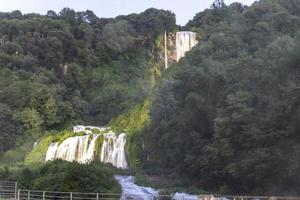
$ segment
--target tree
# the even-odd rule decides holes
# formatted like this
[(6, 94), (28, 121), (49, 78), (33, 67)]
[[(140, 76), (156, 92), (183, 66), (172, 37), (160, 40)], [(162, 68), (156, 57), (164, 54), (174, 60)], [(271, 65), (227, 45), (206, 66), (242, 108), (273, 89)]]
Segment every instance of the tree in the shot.
[(211, 8), (216, 9), (220, 9), (226, 6), (226, 3), (225, 5), (224, 0), (214, 0), (214, 1), (211, 6)]
[(103, 30), (103, 41), (106, 45), (108, 48), (117, 53), (122, 53), (133, 48), (134, 46), (135, 39), (133, 36), (133, 30), (130, 26), (127, 21), (123, 20), (120, 20), (106, 25)]
[[(299, 57), (299, 27), (289, 21), (295, 10), (289, 7), (296, 2), (263, 0), (248, 8), (237, 4), (226, 7), (223, 1), (215, 1), (213, 8), (200, 13), (188, 24), (188, 28), (197, 30), (206, 37), (173, 68), (169, 72), (158, 89), (152, 105), (150, 114), (152, 122), (151, 127), (144, 133), (146, 148), (149, 153), (149, 163), (154, 162), (168, 173), (172, 172), (185, 181), (202, 188), (222, 193), (294, 195), (299, 194), (299, 187), (296, 183), (300, 181), (297, 171), (300, 165), (297, 157), (299, 153), (299, 124), (297, 118), (299, 114), (299, 86), (300, 82)], [(275, 18), (279, 20), (270, 20)]]
[(46, 125), (50, 127), (60, 122), (58, 114), (58, 107), (56, 102), (52, 95), (47, 100), (45, 104), (44, 105), (43, 111), (44, 117), (44, 121)]
[(10, 14), (10, 17), (14, 19), (21, 19), (23, 15), (22, 15), (21, 11), (17, 10), (14, 11), (13, 10)]
[(69, 23), (73, 25), (77, 24), (76, 23), (76, 13), (73, 9), (67, 8), (63, 8), (59, 13), (60, 18), (62, 18), (68, 22)]
[(12, 147), (15, 143), (15, 138), (20, 134), (20, 130), (21, 130), (16, 121), (14, 120), (12, 111), (9, 107), (8, 105), (0, 103), (0, 129), (2, 130), (0, 134), (0, 152), (2, 152)]
[(20, 122), (24, 125), (25, 128), (30, 129), (36, 129), (41, 127), (44, 122), (42, 118), (39, 113), (35, 109), (25, 108), (20, 114), (18, 118), (19, 118)]
[(56, 12), (52, 10), (47, 11), (47, 14), (46, 15), (51, 18), (55, 19), (59, 17), (58, 16)]

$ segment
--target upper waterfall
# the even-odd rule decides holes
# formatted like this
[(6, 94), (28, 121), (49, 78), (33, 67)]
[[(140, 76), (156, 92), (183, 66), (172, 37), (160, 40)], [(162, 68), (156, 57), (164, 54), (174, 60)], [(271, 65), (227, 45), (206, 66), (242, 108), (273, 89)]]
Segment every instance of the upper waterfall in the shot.
[(176, 33), (176, 58), (178, 62), (183, 56), (184, 56), (186, 52), (191, 50), (198, 42), (196, 38), (197, 34), (195, 32), (187, 31), (181, 31)]
[[(103, 127), (79, 126), (74, 126), (73, 130), (75, 133), (84, 131), (85, 135), (81, 136), (70, 137), (66, 139), (60, 144), (57, 141), (49, 145), (45, 160), (47, 161), (49, 160), (60, 159), (72, 162), (72, 161), (76, 161), (82, 163), (87, 163), (94, 160), (99, 160), (106, 163), (110, 163), (119, 168), (127, 168), (128, 166), (126, 159), (125, 152), (126, 138), (124, 132), (117, 136), (113, 131), (112, 131), (107, 128)], [(93, 134), (92, 129), (98, 130), (101, 133), (97, 134)]]

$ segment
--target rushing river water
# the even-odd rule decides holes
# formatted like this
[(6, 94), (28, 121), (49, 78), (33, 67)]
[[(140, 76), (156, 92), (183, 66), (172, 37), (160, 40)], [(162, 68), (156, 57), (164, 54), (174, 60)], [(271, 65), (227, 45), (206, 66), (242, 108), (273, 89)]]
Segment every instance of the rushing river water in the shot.
[[(149, 187), (144, 187), (136, 185), (134, 181), (134, 177), (132, 176), (115, 176), (115, 179), (118, 181), (122, 188), (122, 195), (121, 200), (129, 199), (138, 200), (150, 200), (154, 199), (159, 196), (159, 191)], [(190, 195), (183, 193), (174, 193), (176, 194), (172, 195), (172, 199), (177, 200), (196, 200), (199, 198), (195, 195)]]

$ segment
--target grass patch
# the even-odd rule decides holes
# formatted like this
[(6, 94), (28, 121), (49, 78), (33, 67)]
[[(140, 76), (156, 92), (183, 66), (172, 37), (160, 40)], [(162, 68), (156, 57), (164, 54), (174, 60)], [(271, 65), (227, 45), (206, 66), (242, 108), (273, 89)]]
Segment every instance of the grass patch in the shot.
[(132, 108), (128, 113), (120, 115), (120, 116), (110, 122), (109, 125), (115, 132), (125, 132), (126, 134), (130, 134), (134, 132), (140, 132), (150, 121), (149, 115), (150, 107), (150, 100), (146, 99), (143, 103)]
[(113, 131), (119, 133), (123, 132), (126, 133), (126, 150), (128, 157), (129, 163), (133, 169), (134, 168), (140, 166), (142, 161), (142, 136), (141, 134), (144, 128), (150, 123), (150, 119), (149, 114), (151, 104), (150, 99), (146, 99), (143, 103), (132, 108), (128, 113), (121, 115), (109, 123), (109, 127), (111, 127)]
[(26, 156), (32, 149), (33, 148), (34, 140), (32, 137), (27, 135), (28, 136), (24, 136), (17, 139), (20, 141), (22, 141), (22, 144), (21, 142), (17, 142), (17, 144), (14, 148), (3, 153), (0, 159), (0, 163), (3, 165), (13, 165), (17, 163), (23, 163)]
[(37, 143), (36, 147), (32, 149), (30, 153), (26, 156), (25, 160), (25, 164), (28, 165), (32, 165), (38, 163), (44, 162), (45, 160), (46, 154), (49, 146), (53, 141), (54, 135), (53, 133), (49, 133), (47, 134), (46, 134), (41, 138), (37, 141)]

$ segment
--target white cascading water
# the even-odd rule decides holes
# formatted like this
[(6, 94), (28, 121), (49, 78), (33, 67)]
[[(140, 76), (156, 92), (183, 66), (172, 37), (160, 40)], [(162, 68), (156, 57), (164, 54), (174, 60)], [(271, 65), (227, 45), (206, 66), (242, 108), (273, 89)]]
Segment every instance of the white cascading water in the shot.
[(81, 158), (80, 162), (83, 163), (87, 163), (94, 160), (95, 155), (95, 151), (96, 143), (97, 140), (100, 135), (93, 135), (93, 139), (91, 140), (90, 144), (87, 149), (86, 153), (84, 154), (83, 155)]
[[(134, 183), (135, 180), (133, 176), (115, 176), (115, 179), (118, 181), (122, 188), (122, 193), (121, 200), (131, 199), (134, 200), (150, 200), (157, 199), (154, 197), (159, 197), (159, 191), (149, 187), (145, 187), (139, 186)], [(184, 193), (176, 193), (172, 195), (171, 195), (173, 200), (198, 200), (198, 196), (196, 195), (191, 195)], [(206, 199), (209, 200), (226, 200), (224, 199)]]
[[(80, 137), (70, 137), (65, 140), (59, 145), (58, 146), (56, 153), (55, 151), (55, 156), (53, 159), (59, 158), (65, 160), (72, 162), (73, 161), (78, 161), (79, 159), (77, 152), (77, 149)], [(48, 157), (50, 157), (49, 155)]]
[(77, 157), (81, 159), (80, 160), (76, 160), (81, 163), (85, 163), (88, 159), (91, 156), (87, 156), (89, 148), (89, 141), (90, 135), (85, 135), (87, 136), (83, 136), (79, 138), (79, 142), (77, 152)]
[(118, 167), (121, 168), (128, 168), (125, 156), (122, 155), (125, 155), (125, 144), (126, 142), (125, 135), (124, 133), (120, 134), (117, 138), (116, 135), (112, 132), (110, 130), (110, 132), (104, 135), (104, 139), (102, 147), (100, 160), (105, 163), (117, 163)]
[(155, 198), (153, 197), (158, 197), (159, 195), (159, 191), (149, 187), (145, 187), (139, 186), (134, 183), (134, 177), (132, 176), (115, 176), (115, 178), (119, 183), (120, 184), (122, 189), (122, 193), (121, 200), (131, 199), (136, 200), (151, 200)]
[(177, 62), (184, 56), (186, 52), (191, 50), (198, 42), (196, 38), (197, 34), (195, 32), (187, 31), (181, 31), (176, 33), (176, 54)]
[(48, 160), (52, 160), (54, 158), (58, 147), (58, 143), (51, 143), (48, 148), (45, 160), (48, 161)]
[[(49, 145), (45, 161), (60, 159), (72, 162), (73, 161), (81, 163), (87, 163), (93, 160), (98, 159), (103, 162), (113, 164), (113, 166), (124, 169), (128, 167), (125, 154), (126, 135), (123, 133), (117, 136), (114, 132), (110, 131), (103, 134), (93, 134), (91, 129), (97, 129), (100, 131), (104, 131), (107, 129), (103, 127), (95, 127), (75, 126), (73, 129), (74, 132), (85, 132), (86, 135), (82, 136), (69, 137), (60, 144), (58, 142), (52, 143)], [(139, 186), (134, 183), (135, 178), (132, 176), (115, 176), (115, 178), (119, 183), (122, 189), (122, 193), (121, 200), (131, 199), (134, 200), (151, 200), (156, 198), (154, 197), (159, 197), (159, 191), (155, 189), (148, 187)], [(191, 195), (183, 193), (176, 193), (171, 195), (173, 200), (198, 200), (198, 197), (195, 195)], [(96, 149), (98, 145), (96, 144), (98, 139), (103, 140), (101, 149)], [(200, 199), (203, 200), (229, 200), (224, 198), (212, 198)], [(100, 156), (96, 159), (96, 151), (100, 151)]]
[[(122, 168), (124, 169), (128, 167), (125, 154), (125, 148), (126, 140), (124, 132), (118, 136), (112, 131), (102, 134), (92, 134), (91, 129), (98, 129), (99, 131), (103, 131), (106, 129), (102, 127), (93, 127), (75, 126), (73, 129), (74, 132), (79, 132), (83, 131), (87, 135), (81, 136), (77, 136), (68, 138), (60, 144), (56, 142), (49, 145), (48, 150), (46, 156), (46, 161), (51, 160), (60, 159), (72, 162), (75, 161), (82, 163), (87, 163), (97, 159), (101, 160), (102, 162), (109, 163), (118, 168)], [(102, 149), (96, 149), (97, 145), (97, 141), (99, 137), (103, 137)], [(95, 157), (97, 151), (101, 152), (98, 158)]]

